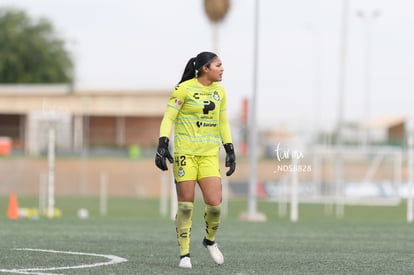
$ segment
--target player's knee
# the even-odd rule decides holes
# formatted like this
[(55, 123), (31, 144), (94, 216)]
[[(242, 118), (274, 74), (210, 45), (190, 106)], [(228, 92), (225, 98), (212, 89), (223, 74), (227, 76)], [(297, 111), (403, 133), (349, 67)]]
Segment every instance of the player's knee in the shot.
[(178, 212), (179, 212), (184, 216), (191, 216), (193, 208), (193, 203), (191, 202), (178, 202)]
[(214, 206), (212, 205), (207, 205), (206, 208), (207, 215), (208, 214), (212, 216), (220, 216), (221, 214), (221, 204), (217, 205)]

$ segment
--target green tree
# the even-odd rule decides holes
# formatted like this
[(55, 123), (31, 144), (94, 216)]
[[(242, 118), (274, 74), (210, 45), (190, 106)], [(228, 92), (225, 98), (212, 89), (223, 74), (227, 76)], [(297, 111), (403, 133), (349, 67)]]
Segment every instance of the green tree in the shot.
[(73, 83), (73, 64), (70, 54), (65, 48), (65, 41), (58, 37), (50, 21), (44, 18), (34, 21), (23, 11), (7, 8), (0, 8), (0, 83)]

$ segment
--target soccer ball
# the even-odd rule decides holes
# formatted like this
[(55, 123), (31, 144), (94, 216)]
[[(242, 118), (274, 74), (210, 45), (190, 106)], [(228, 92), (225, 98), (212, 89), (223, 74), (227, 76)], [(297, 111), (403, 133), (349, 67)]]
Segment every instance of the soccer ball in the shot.
[(78, 217), (78, 218), (83, 219), (87, 219), (89, 216), (89, 211), (85, 208), (80, 208), (77, 213)]

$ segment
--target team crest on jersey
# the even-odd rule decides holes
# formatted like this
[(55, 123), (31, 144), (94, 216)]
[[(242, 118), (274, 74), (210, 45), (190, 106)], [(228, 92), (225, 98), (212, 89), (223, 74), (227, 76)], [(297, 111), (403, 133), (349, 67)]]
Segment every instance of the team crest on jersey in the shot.
[(179, 177), (183, 177), (185, 174), (184, 170), (181, 166), (178, 170), (178, 175)]
[(214, 100), (219, 101), (220, 100), (220, 96), (216, 90), (213, 95)]

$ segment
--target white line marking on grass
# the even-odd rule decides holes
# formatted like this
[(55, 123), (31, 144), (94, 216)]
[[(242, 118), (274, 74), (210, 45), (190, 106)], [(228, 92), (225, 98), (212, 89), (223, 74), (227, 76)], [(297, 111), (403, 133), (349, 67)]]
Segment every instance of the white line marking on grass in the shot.
[(127, 259), (120, 257), (112, 255), (108, 255), (91, 253), (75, 252), (67, 251), (61, 251), (40, 249), (22, 248), (12, 249), (14, 250), (30, 251), (51, 253), (60, 254), (82, 255), (89, 256), (101, 257), (109, 259), (110, 261), (94, 263), (92, 264), (85, 264), (72, 266), (52, 267), (47, 268), (45, 267), (34, 268), (12, 269), (0, 269), (0, 272), (5, 272), (21, 274), (50, 275), (61, 275), (63, 274), (49, 273), (45, 273), (41, 271), (53, 271), (60, 270), (75, 269), (92, 268), (101, 266), (112, 265), (127, 262)]

